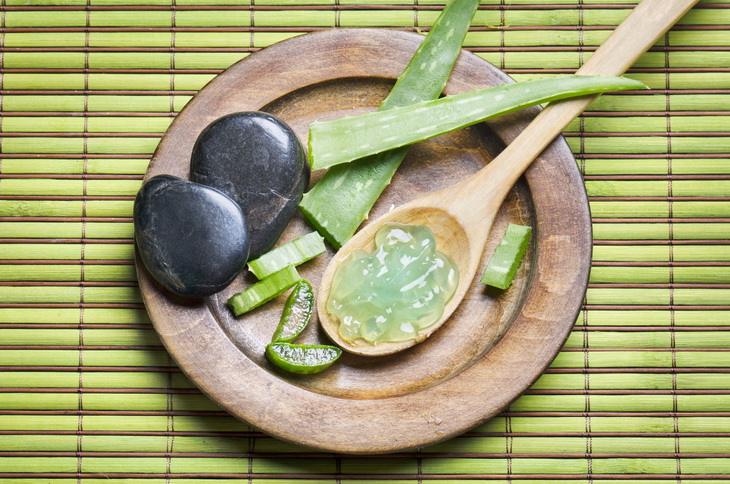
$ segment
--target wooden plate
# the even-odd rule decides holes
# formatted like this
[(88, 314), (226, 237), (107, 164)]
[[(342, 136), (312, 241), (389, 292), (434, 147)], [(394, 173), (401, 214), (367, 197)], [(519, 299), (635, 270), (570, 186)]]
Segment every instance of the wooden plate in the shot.
[[(486, 255), (490, 255), (509, 221), (534, 227), (533, 243), (514, 285), (502, 294), (489, 291), (476, 282), (455, 315), (427, 341), (399, 354), (377, 358), (346, 354), (330, 369), (318, 375), (296, 376), (278, 370), (267, 362), (263, 352), (278, 322), (285, 296), (236, 320), (225, 306), (226, 299), (252, 281), (244, 273), (224, 292), (199, 302), (182, 301), (162, 291), (150, 278), (139, 261), (136, 265), (144, 301), (161, 339), (180, 367), (202, 391), (233, 415), (278, 438), (319, 449), (345, 453), (385, 453), (419, 447), (453, 437), (492, 417), (529, 387), (555, 357), (569, 333), (584, 296), (590, 263), (591, 235), (587, 199), (574, 158), (563, 139), (553, 143), (510, 194), (493, 229)], [(313, 33), (286, 41), (249, 56), (214, 79), (183, 109), (161, 141), (146, 177), (165, 173), (188, 178), (191, 149), (201, 130), (218, 117), (237, 111), (264, 110), (283, 118), (304, 141), (308, 123), (376, 109), (423, 39), (414, 33), (365, 29)], [(532, 110), (453, 133), (415, 146), (370, 216), (376, 216), (423, 193), (451, 184), (486, 165), (537, 112)], [(463, 52), (446, 89), (448, 95), (512, 81), (500, 71), (474, 55)], [(300, 271), (316, 288), (331, 253), (302, 266)], [(328, 343), (315, 318), (297, 342)], [(282, 237), (282, 243), (310, 230), (301, 219), (295, 219)]]

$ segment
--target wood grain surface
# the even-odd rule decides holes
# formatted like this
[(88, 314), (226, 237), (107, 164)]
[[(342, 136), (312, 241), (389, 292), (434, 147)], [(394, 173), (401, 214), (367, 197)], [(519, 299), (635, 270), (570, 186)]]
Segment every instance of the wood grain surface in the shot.
[[(307, 376), (288, 375), (269, 365), (263, 354), (279, 319), (284, 297), (236, 320), (224, 305), (227, 298), (251, 282), (251, 276), (243, 274), (221, 293), (202, 301), (183, 301), (164, 292), (150, 278), (138, 260), (137, 271), (146, 307), (158, 333), (179, 366), (206, 394), (233, 415), (278, 438), (319, 449), (345, 453), (382, 453), (409, 449), (441, 441), (468, 430), (496, 414), (529, 387), (554, 358), (568, 335), (583, 300), (591, 257), (591, 224), (583, 183), (569, 148), (561, 138), (549, 146), (508, 196), (496, 220), (481, 268), (485, 265), (508, 223), (528, 224), (534, 227), (533, 243), (513, 287), (503, 293), (493, 293), (475, 283), (449, 321), (423, 343), (398, 354), (376, 359), (349, 354), (324, 373)], [(185, 107), (162, 139), (147, 173), (147, 178), (164, 173), (188, 178), (192, 146), (201, 130), (216, 118), (236, 111), (263, 110), (284, 118), (304, 141), (308, 123), (376, 109), (418, 46), (422, 36), (406, 32), (341, 29), (297, 37), (255, 53), (218, 76)], [(479, 170), (522, 130), (537, 111), (528, 110), (415, 145), (371, 214), (372, 219), (431, 190), (448, 186)], [(511, 81), (502, 72), (476, 56), (463, 52), (445, 91), (454, 94)], [(301, 267), (301, 274), (317, 288), (322, 272), (333, 255), (329, 253)], [(329, 342), (314, 319), (301, 338), (304, 343)], [(283, 235), (282, 243), (311, 230), (297, 217)]]

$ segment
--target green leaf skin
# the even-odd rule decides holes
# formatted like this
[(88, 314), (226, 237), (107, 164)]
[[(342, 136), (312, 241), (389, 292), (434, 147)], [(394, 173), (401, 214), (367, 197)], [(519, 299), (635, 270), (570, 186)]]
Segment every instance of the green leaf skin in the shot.
[(573, 97), (612, 91), (647, 88), (641, 82), (622, 77), (574, 76), (543, 79), (499, 86), (414, 104), (408, 106), (325, 122), (311, 124), (309, 131), (309, 153), (311, 164), (314, 170), (352, 161), (370, 155), (418, 142), (499, 116), (542, 103)]
[(248, 268), (258, 279), (262, 279), (282, 269), (288, 265), (292, 265), (297, 266), (321, 254), (326, 251), (323, 238), (316, 232), (312, 232), (293, 240), (274, 249), (255, 260), (248, 263)]
[(509, 224), (504, 236), (491, 258), (484, 272), (480, 281), (481, 283), (504, 290), (511, 285), (520, 266), (529, 244), (532, 228), (528, 226)]
[[(365, 219), (378, 198), (389, 183), (409, 149), (405, 147), (361, 159), (330, 169), (312, 189), (302, 197), (300, 208), (310, 224), (334, 247), (338, 249), (352, 236), (357, 228)], [(381, 111), (425, 100), (435, 99), (441, 94), (461, 50), (462, 43), (479, 4), (479, 0), (452, 0), (447, 4), (380, 108)]]
[(297, 272), (294, 266), (288, 265), (287, 267), (248, 287), (242, 292), (236, 294), (227, 300), (227, 304), (235, 316), (239, 316), (262, 305), (278, 296), (293, 286), (302, 279)]

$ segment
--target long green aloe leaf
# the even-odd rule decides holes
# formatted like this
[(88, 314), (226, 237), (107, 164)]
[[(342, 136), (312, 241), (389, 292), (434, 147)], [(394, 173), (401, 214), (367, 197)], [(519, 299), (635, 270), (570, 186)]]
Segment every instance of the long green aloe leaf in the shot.
[(535, 105), (566, 98), (610, 91), (647, 88), (642, 82), (620, 77), (582, 76), (568, 76), (498, 86), (414, 104), (408, 106), (320, 123), (311, 123), (309, 131), (309, 155), (313, 169), (320, 169), (411, 144), (489, 119)]
[[(358, 160), (350, 164), (333, 167), (321, 179), (302, 199), (300, 208), (312, 226), (337, 249), (353, 235), (393, 176), (408, 151), (408, 146)], [(381, 111), (425, 100), (435, 99), (441, 94), (455, 63), (474, 14), (479, 4), (479, 0), (452, 0), (447, 4), (380, 108)]]

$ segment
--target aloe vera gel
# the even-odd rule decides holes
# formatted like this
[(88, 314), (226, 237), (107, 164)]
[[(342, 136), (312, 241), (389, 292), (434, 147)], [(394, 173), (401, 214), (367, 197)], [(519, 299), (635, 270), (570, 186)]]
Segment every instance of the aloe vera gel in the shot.
[(438, 321), (457, 287), (459, 276), (457, 267), (447, 256), (437, 251), (434, 235), (428, 227), (390, 223), (380, 229), (375, 237), (376, 248), (373, 254), (358, 250), (349, 255), (335, 273), (327, 303), (327, 310), (340, 320), (339, 333), (341, 338), (351, 343), (361, 339), (373, 344), (384, 342), (399, 342), (417, 338), (419, 333)]

